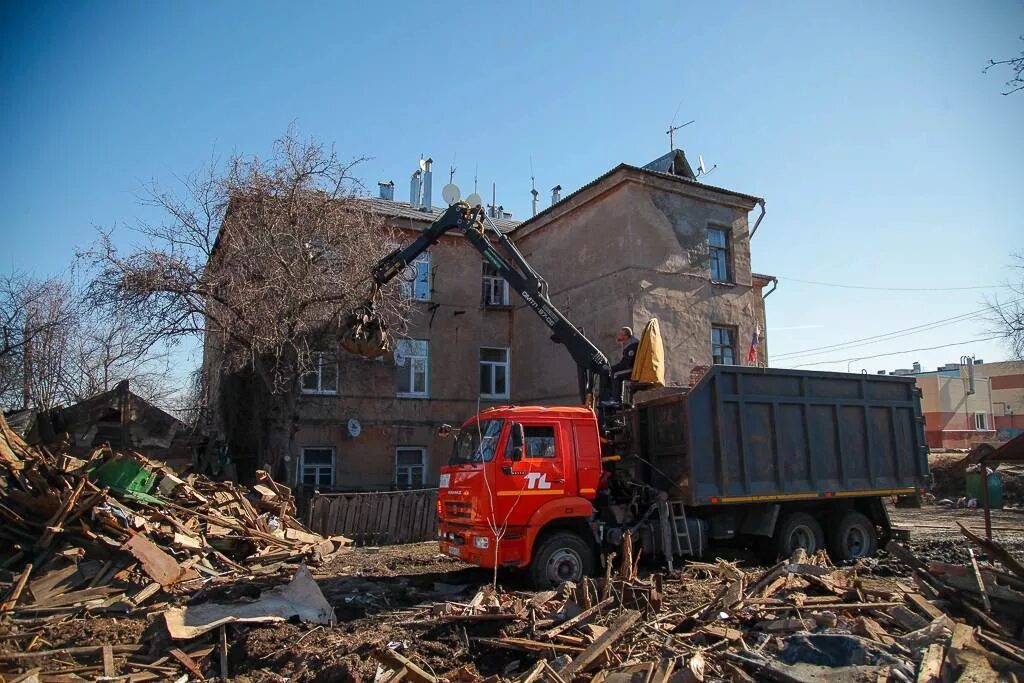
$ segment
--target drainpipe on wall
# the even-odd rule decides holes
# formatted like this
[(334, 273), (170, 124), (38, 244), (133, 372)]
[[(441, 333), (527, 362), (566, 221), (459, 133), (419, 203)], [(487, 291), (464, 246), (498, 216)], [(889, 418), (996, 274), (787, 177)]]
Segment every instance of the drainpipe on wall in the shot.
[(755, 222), (753, 228), (750, 233), (750, 239), (752, 239), (764, 217), (766, 213), (765, 201), (762, 197), (762, 199), (758, 199), (757, 203), (760, 207), (761, 213)]
[(771, 277), (772, 286), (767, 292), (762, 295), (763, 300), (767, 298), (772, 292), (774, 292), (777, 287), (778, 279), (777, 277)]

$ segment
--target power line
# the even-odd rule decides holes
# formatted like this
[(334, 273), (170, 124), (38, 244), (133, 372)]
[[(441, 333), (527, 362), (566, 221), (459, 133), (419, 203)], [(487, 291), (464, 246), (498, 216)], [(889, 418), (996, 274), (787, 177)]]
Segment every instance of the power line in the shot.
[(851, 289), (881, 291), (918, 292), (940, 292), (995, 289), (1002, 288), (1002, 285), (975, 286), (957, 287), (886, 287), (833, 283), (778, 276), (779, 280), (829, 287)]
[(850, 362), (903, 354), (921, 351), (928, 351), (971, 343), (988, 341), (1005, 337), (1006, 336), (1001, 334), (988, 337), (965, 340), (936, 346), (910, 349), (866, 356), (826, 361), (820, 361), (792, 366), (793, 369), (803, 367), (807, 367), (837, 363)]
[[(852, 348), (911, 335), (937, 328), (946, 325), (979, 317), (988, 312), (990, 308), (984, 308), (970, 312), (894, 331), (824, 346), (811, 348), (775, 355), (775, 359), (791, 359), (795, 357), (810, 355), (818, 355), (824, 352)], [(999, 309), (1024, 300), (1023, 297), (994, 306)]]

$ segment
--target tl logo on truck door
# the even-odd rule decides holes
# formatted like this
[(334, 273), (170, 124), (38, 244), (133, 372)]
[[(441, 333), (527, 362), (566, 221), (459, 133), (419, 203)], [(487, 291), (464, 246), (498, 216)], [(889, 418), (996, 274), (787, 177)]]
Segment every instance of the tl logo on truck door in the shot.
[(527, 481), (527, 489), (551, 489), (551, 483), (546, 480), (546, 474), (544, 473), (531, 472), (526, 475)]

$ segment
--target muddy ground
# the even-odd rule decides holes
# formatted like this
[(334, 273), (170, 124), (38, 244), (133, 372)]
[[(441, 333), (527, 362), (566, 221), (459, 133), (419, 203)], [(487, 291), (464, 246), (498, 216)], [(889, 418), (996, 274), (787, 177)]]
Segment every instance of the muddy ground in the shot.
[[(339, 623), (336, 627), (311, 627), (295, 623), (260, 626), (229, 626), (229, 670), (234, 680), (271, 681), (372, 681), (377, 665), (367, 656), (374, 646), (400, 643), (401, 652), (428, 671), (454, 681), (461, 666), (486, 676), (497, 673), (513, 674), (531, 665), (533, 656), (492, 649), (475, 643), (473, 637), (499, 635), (501, 623), (480, 623), (467, 626), (433, 623), (428, 612), (431, 605), (446, 600), (467, 601), (492, 578), (489, 572), (439, 554), (435, 542), (377, 548), (358, 548), (334, 558), (328, 565), (313, 569), (315, 578), (338, 615)], [(966, 562), (968, 545), (955, 525), (958, 520), (979, 533), (983, 526), (982, 511), (925, 506), (919, 509), (889, 509), (895, 527), (906, 530), (911, 547), (925, 561)], [(55, 619), (43, 626), (35, 650), (85, 645), (148, 643), (154, 656), (174, 646), (161, 637), (159, 612), (144, 616), (123, 618), (102, 617), (62, 621)], [(684, 612), (711, 599), (711, 590), (694, 571), (678, 572), (665, 581), (665, 613)], [(1024, 556), (1024, 510), (993, 511), (994, 536), (1012, 550)], [(883, 553), (863, 563), (863, 574), (881, 577), (906, 576), (906, 570)], [(203, 599), (224, 600), (256, 595), (265, 584), (241, 584), (207, 591)], [(757, 566), (757, 556), (728, 548), (720, 553), (750, 569)], [(498, 582), (506, 591), (527, 591), (522, 579), (513, 574), (501, 575)], [(31, 623), (0, 626), (2, 632), (32, 629)], [(207, 671), (219, 669), (215, 652), (206, 661)], [(646, 571), (662, 571), (652, 563)], [(2, 647), (17, 647), (9, 639)]]

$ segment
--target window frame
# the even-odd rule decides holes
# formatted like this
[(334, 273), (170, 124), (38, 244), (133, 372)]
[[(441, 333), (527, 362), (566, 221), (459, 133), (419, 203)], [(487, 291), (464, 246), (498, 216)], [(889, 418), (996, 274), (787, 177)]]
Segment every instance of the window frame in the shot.
[[(300, 383), (300, 393), (306, 395), (336, 395), (339, 393), (340, 381), (340, 366), (338, 353), (329, 351), (315, 351), (310, 353), (310, 357), (316, 361), (316, 367), (303, 374)], [(332, 356), (335, 370), (334, 375), (334, 389), (323, 389), (323, 371), (325, 364), (323, 361), (325, 356)], [(305, 383), (307, 377), (314, 374), (317, 376), (316, 389), (306, 388)]]
[[(403, 488), (407, 491), (417, 487), (422, 487), (426, 486), (427, 476), (427, 448), (420, 446), (396, 446), (394, 458), (394, 484), (396, 488)], [(420, 465), (400, 465), (398, 461), (400, 451), (419, 451)], [(399, 474), (400, 468), (409, 470), (408, 474), (411, 476), (412, 469), (418, 467), (420, 470), (419, 482), (415, 483), (410, 480), (408, 483), (401, 483)]]
[(974, 431), (990, 431), (988, 425), (988, 414), (983, 411), (974, 411)]
[[(486, 308), (505, 308), (510, 306), (510, 292), (509, 283), (497, 273), (497, 269), (489, 262), (485, 260), (481, 262), (481, 294), (482, 306)], [(492, 295), (496, 284), (500, 285), (502, 293), (502, 302), (489, 301), (487, 296), (488, 286), (490, 286)], [(492, 269), (495, 274), (488, 274), (487, 269)]]
[[(478, 357), (478, 373), (486, 363), (490, 368), (490, 387), (493, 391), (495, 383), (495, 377), (494, 368), (497, 366), (503, 366), (505, 370), (505, 392), (501, 394), (493, 393), (483, 393), (483, 387), (478, 387), (480, 398), (488, 400), (507, 399), (510, 397), (510, 381), (511, 359), (510, 347), (500, 347), (480, 346)], [(500, 351), (505, 351), (505, 359), (504, 363), (493, 361), (485, 361), (482, 356), (483, 350)]]
[[(738, 330), (736, 326), (712, 324), (710, 337), (711, 347), (711, 357), (712, 365), (737, 365), (736, 360), (738, 356), (737, 348)], [(716, 348), (729, 349), (732, 357), (730, 363), (716, 361)], [(715, 331), (723, 331), (728, 333), (730, 343), (727, 345), (715, 342)]]
[[(426, 345), (423, 355), (412, 355), (406, 354), (407, 364), (404, 368), (408, 374), (410, 391), (400, 391), (396, 385), (396, 398), (429, 398), (430, 392), (430, 347), (428, 339), (400, 339), (396, 341), (395, 356), (395, 366), (397, 370), (404, 367), (398, 364), (398, 350), (403, 343), (414, 342), (421, 342)], [(424, 388), (422, 392), (415, 391), (415, 380), (413, 359), (424, 359)]]
[[(523, 460), (536, 460), (549, 462), (560, 460), (559, 433), (558, 425), (551, 423), (531, 424), (521, 423), (526, 441), (523, 445)], [(550, 438), (552, 448), (551, 455), (531, 455), (528, 444), (531, 439), (539, 439), (541, 438)], [(529, 436), (525, 434), (530, 430), (541, 430), (539, 429), (551, 430), (550, 437)], [(512, 438), (507, 439), (504, 460), (512, 460)]]
[[(333, 446), (304, 446), (301, 450), (299, 468), (298, 467), (299, 479), (299, 485), (303, 486), (322, 487), (334, 488), (336, 477), (337, 453)], [(327, 466), (321, 464), (307, 465), (306, 461), (307, 451), (329, 451), (331, 455), (331, 464)], [(330, 484), (324, 484), (319, 481), (320, 472), (325, 469), (329, 471), (330, 475)], [(315, 469), (314, 483), (310, 484), (305, 481), (305, 477), (307, 468)]]
[[(727, 284), (734, 284), (733, 271), (731, 229), (717, 225), (708, 225), (707, 230), (707, 240), (709, 255), (708, 265), (709, 269), (709, 278), (711, 282)], [(712, 245), (711, 238), (712, 232), (722, 233), (724, 246)], [(721, 263), (725, 270), (725, 278), (716, 277), (713, 263)], [(717, 253), (723, 254), (721, 260), (716, 257)]]

